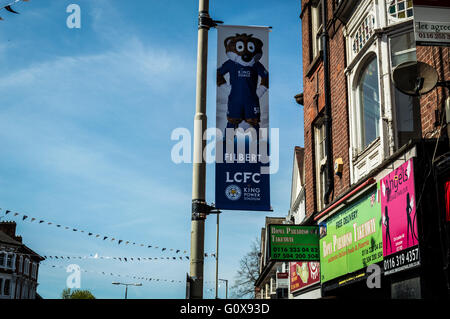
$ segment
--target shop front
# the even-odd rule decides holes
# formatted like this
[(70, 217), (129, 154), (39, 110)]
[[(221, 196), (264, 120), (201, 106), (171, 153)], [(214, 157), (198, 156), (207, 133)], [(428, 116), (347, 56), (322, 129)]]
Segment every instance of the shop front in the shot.
[(291, 299), (316, 299), (321, 298), (320, 279), (320, 262), (289, 262), (289, 291)]
[(448, 223), (446, 219), (450, 205), (446, 195), (450, 190), (450, 168), (448, 157), (444, 153), (441, 157), (447, 158), (446, 173), (436, 174), (436, 165), (430, 155), (435, 148), (435, 158), (439, 158), (442, 151), (449, 148), (445, 145), (421, 141), (404, 149), (386, 161), (364, 181), (357, 185), (333, 205), (324, 213), (318, 215), (316, 219), (320, 228), (320, 263), (322, 296), (326, 297), (347, 298), (384, 298), (395, 299), (448, 297)]

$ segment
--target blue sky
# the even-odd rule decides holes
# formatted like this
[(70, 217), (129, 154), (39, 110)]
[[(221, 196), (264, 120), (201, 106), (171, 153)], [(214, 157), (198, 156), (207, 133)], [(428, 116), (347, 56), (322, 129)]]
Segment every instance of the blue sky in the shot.
[[(198, 1), (181, 0), (69, 0), (32, 0), (15, 6), (20, 15), (0, 11), (4, 21), (0, 21), (0, 129), (0, 207), (59, 224), (127, 240), (189, 251), (192, 169), (191, 164), (173, 164), (170, 151), (176, 142), (170, 139), (172, 130), (182, 126), (192, 131), (195, 106), (195, 91)], [(271, 177), (272, 216), (284, 216), (288, 213), (294, 145), (303, 146), (303, 109), (296, 104), (293, 96), (302, 91), (300, 1), (211, 0), (210, 13), (213, 18), (231, 25), (265, 25), (273, 27), (270, 37), (270, 126), (280, 129), (280, 171)], [(152, 261), (128, 263), (106, 260), (85, 259), (76, 262), (89, 273), (82, 273), (81, 287), (92, 291), (99, 298), (123, 298), (124, 289), (110, 284), (119, 278), (95, 274), (99, 271), (124, 275), (181, 280), (183, 284), (143, 282), (143, 286), (130, 288), (128, 298), (185, 298), (184, 280), (189, 268), (189, 261)], [(157, 257), (174, 255), (158, 250), (124, 245), (92, 238), (84, 234), (28, 222), (16, 217), (18, 232), (26, 244), (41, 255), (86, 256), (97, 254), (104, 256)], [(233, 281), (241, 257), (249, 250), (251, 243), (259, 234), (267, 213), (226, 211), (221, 216), (219, 277)], [(51, 264), (66, 267), (70, 262), (47, 260), (40, 267), (38, 293), (45, 298), (58, 298), (65, 287), (68, 274), (61, 268), (51, 268)], [(208, 87), (207, 112), (209, 128), (215, 125), (216, 30), (209, 31)], [(66, 7), (73, 2), (81, 7), (82, 29), (69, 29), (66, 25)], [(211, 215), (206, 221), (205, 252), (215, 251), (215, 217)], [(207, 166), (207, 202), (214, 203), (214, 164)], [(215, 263), (211, 257), (205, 260), (205, 280), (213, 282), (215, 276)], [(213, 283), (205, 285), (205, 298), (214, 298)]]

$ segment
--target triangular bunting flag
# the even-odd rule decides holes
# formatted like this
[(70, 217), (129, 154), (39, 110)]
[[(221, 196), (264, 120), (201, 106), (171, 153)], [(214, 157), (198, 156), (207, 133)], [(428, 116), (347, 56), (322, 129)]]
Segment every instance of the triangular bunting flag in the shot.
[(19, 13), (13, 10), (10, 5), (8, 5), (4, 7), (6, 10), (12, 13), (19, 14)]

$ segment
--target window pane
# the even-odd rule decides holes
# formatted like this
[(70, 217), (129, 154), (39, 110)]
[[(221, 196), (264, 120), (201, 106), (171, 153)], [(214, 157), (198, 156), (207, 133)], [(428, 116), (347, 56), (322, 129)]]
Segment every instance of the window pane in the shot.
[(325, 176), (326, 172), (321, 170), (322, 163), (326, 156), (325, 149), (325, 125), (321, 124), (320, 126), (315, 128), (314, 133), (316, 158), (315, 159), (315, 169), (316, 197), (317, 209), (321, 210), (323, 207), (323, 197), (325, 185)]
[(411, 61), (415, 61), (416, 59), (415, 40), (413, 32), (409, 32), (399, 36), (391, 38), (390, 45), (391, 43), (392, 65), (393, 68), (398, 65), (404, 62)]
[[(419, 138), (421, 135), (420, 104), (418, 98), (408, 96), (402, 93), (394, 87), (394, 98), (396, 114), (396, 126), (398, 138), (398, 143), (397, 148), (399, 148), (413, 138)], [(417, 61), (416, 55), (415, 42), (413, 31), (396, 37), (392, 37), (390, 41), (392, 54), (392, 69), (393, 69), (400, 64), (409, 61)]]
[(9, 280), (5, 280), (4, 291), (4, 295), (9, 295), (10, 293), (10, 280), (8, 279)]
[(362, 124), (363, 130), (362, 135), (363, 148), (367, 147), (372, 141), (379, 137), (379, 122), (380, 118), (379, 99), (379, 90), (377, 64), (377, 59), (373, 59), (371, 63), (366, 68), (363, 73), (359, 87), (362, 116)]
[(321, 15), (322, 7), (320, 2), (319, 5), (317, 7), (318, 22), (318, 26), (319, 28), (322, 24), (322, 13)]

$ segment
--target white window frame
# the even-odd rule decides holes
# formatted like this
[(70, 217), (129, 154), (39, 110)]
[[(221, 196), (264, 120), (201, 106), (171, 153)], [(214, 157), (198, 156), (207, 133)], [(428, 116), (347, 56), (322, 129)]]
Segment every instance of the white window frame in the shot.
[[(1, 291), (2, 295), (2, 296), (9, 297), (11, 296), (12, 290), (12, 282), (11, 278), (2, 278), (4, 279), (3, 282), (2, 293)], [(9, 282), (9, 293), (7, 294), (5, 294), (4, 290), (5, 290), (7, 282)]]
[(0, 264), (0, 268), (7, 269), (15, 270), (15, 268), (16, 254), (12, 252), (1, 251), (0, 254), (2, 254), (3, 258), (3, 262), (4, 263)]
[[(380, 138), (381, 132), (381, 97), (379, 75), (380, 74), (379, 69), (378, 56), (373, 54), (368, 54), (361, 61), (356, 75), (354, 79), (353, 89), (353, 93), (352, 97), (355, 107), (355, 114), (357, 115), (354, 119), (357, 130), (353, 146), (355, 147), (359, 155), (372, 146)], [(361, 99), (361, 86), (363, 73), (374, 60), (377, 68), (378, 82), (378, 95), (379, 103), (378, 105), (380, 117), (378, 124), (378, 136), (373, 140), (369, 142), (366, 146), (364, 141), (366, 129), (364, 121), (363, 101)], [(364, 131), (364, 134), (361, 133)]]
[[(358, 60), (353, 69), (347, 71), (347, 76), (349, 95), (349, 112), (350, 146), (349, 153), (351, 180), (352, 184), (358, 182), (374, 168), (380, 164), (385, 155), (385, 135), (383, 117), (383, 102), (385, 98), (382, 93), (384, 83), (381, 79), (380, 62), (378, 55), (378, 42), (374, 41), (367, 49), (363, 57)], [(359, 85), (362, 73), (370, 62), (375, 57), (377, 64), (380, 104), (380, 119), (378, 124), (379, 136), (373, 141), (365, 147), (364, 146), (360, 135), (362, 131), (362, 109), (360, 99)]]
[[(414, 39), (414, 29), (412, 24), (405, 24), (405, 27), (400, 28), (394, 32), (387, 35), (390, 55), (389, 56), (389, 69), (391, 73), (395, 67), (393, 65), (392, 48), (391, 44), (394, 38), (410, 33)], [(390, 85), (392, 111), (395, 130), (394, 138), (395, 140), (396, 149), (398, 149), (402, 146), (399, 138), (399, 133), (400, 129), (399, 129), (397, 120), (398, 114), (396, 102), (396, 89), (394, 84), (391, 80), (391, 87)], [(402, 54), (416, 52), (416, 46), (397, 52), (397, 55)], [(420, 137), (421, 135), (421, 127), (418, 131)]]
[[(344, 37), (346, 37), (346, 53), (348, 64), (349, 66), (353, 64), (355, 59), (359, 59), (361, 55), (364, 55), (364, 51), (366, 51), (368, 47), (370, 47), (375, 37), (375, 30), (380, 27), (379, 16), (377, 13), (377, 8), (373, 1), (369, 1), (360, 1), (359, 5), (355, 10), (346, 26), (343, 31)], [(369, 17), (370, 15), (371, 19), (375, 19), (370, 21), (371, 30), (370, 31), (370, 37), (364, 40), (364, 45), (355, 52), (354, 49), (354, 41), (357, 34), (361, 31), (361, 27)]]
[[(325, 129), (325, 125), (323, 121), (314, 126), (314, 135), (315, 163), (316, 197), (317, 210), (320, 211), (325, 207), (324, 198), (325, 191), (326, 185), (326, 171), (320, 169), (326, 164), (327, 160), (327, 156), (325, 147), (326, 139)], [(321, 148), (323, 148), (323, 158), (320, 158)], [(323, 134), (323, 138), (319, 138), (321, 134)]]
[(24, 268), (25, 266), (23, 273), (25, 275), (29, 275), (30, 271), (30, 260), (27, 258), (25, 258)]
[(13, 254), (9, 253), (7, 253), (6, 256), (6, 261), (5, 268), (12, 269), (13, 267)]
[[(358, 5), (343, 31), (346, 43), (346, 54), (348, 63), (345, 72), (347, 79), (349, 114), (349, 132), (350, 138), (349, 155), (350, 183), (352, 185), (360, 181), (369, 173), (379, 165), (388, 156), (394, 152), (393, 143), (389, 137), (394, 135), (392, 127), (393, 120), (392, 117), (391, 93), (390, 86), (391, 80), (389, 72), (389, 51), (387, 37), (382, 28), (387, 27), (386, 7), (386, 3), (382, 1), (367, 0), (369, 1), (360, 1)], [(379, 83), (380, 110), (379, 133), (379, 137), (363, 150), (359, 141), (359, 134), (361, 127), (359, 120), (361, 116), (359, 101), (359, 93), (356, 89), (361, 71), (370, 55), (377, 55), (377, 60)], [(374, 32), (357, 54), (353, 53), (353, 38), (361, 24), (368, 15), (375, 16)]]
[(23, 273), (23, 256), (21, 255), (19, 259), (19, 266), (18, 273)]
[(321, 0), (317, 0), (312, 2), (311, 7), (311, 46), (312, 60), (314, 60), (319, 54), (322, 48), (321, 45), (321, 41), (320, 37), (322, 30), (323, 25), (321, 8), (322, 4)]
[(20, 282), (18, 282), (17, 285), (17, 291), (15, 292), (17, 299), (21, 299), (21, 290), (22, 286)]
[(36, 277), (37, 273), (37, 263), (33, 262), (32, 265), (32, 278), (35, 279), (36, 279), (37, 275)]
[[(387, 24), (390, 25), (401, 23), (408, 20), (412, 20), (414, 17), (414, 9), (413, 11), (413, 15), (409, 17), (407, 15), (407, 9), (408, 11), (407, 4), (407, 0), (406, 1), (402, 0), (387, 0), (382, 2), (386, 3), (385, 4), (385, 12), (387, 19)], [(395, 5), (396, 5), (400, 2), (404, 2), (405, 4), (405, 9), (401, 11), (405, 11), (405, 17), (401, 18), (396, 16), (391, 15), (390, 10), (391, 3), (395, 1)], [(396, 12), (398, 12), (397, 9)]]
[(28, 287), (28, 284), (25, 282), (23, 282), (22, 285), (21, 299), (26, 299), (26, 295)]

